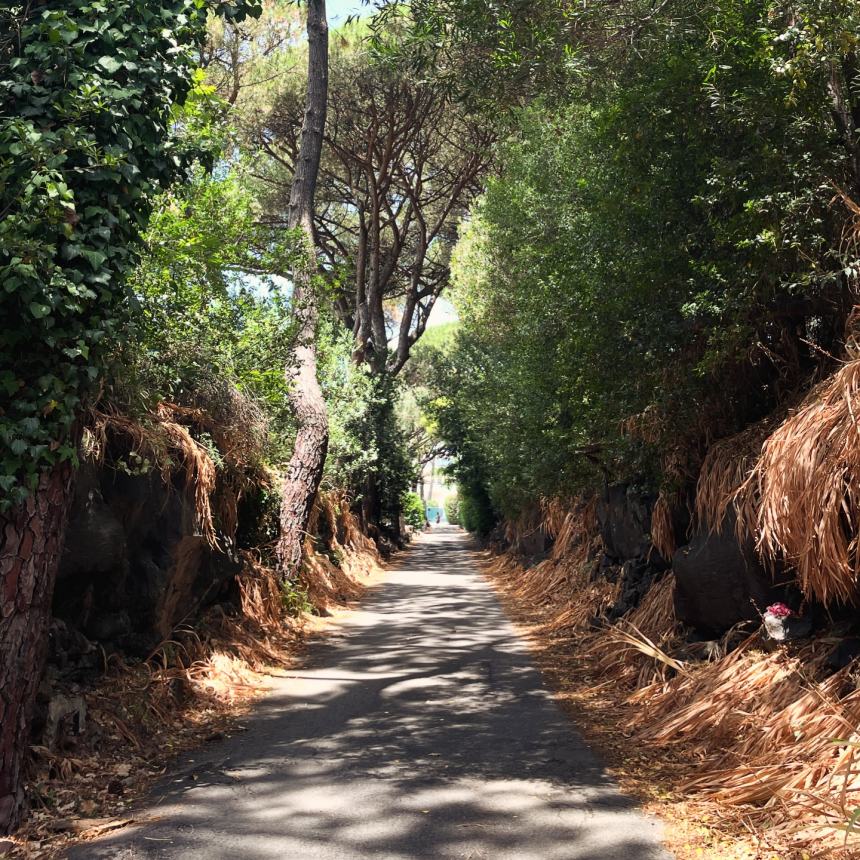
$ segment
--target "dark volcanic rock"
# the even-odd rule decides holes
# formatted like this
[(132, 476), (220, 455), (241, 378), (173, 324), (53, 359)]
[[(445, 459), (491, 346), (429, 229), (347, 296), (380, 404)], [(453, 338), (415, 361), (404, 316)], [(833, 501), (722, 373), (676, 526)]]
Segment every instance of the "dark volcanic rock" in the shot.
[(548, 550), (551, 548), (552, 542), (541, 528), (536, 528), (526, 534), (519, 537), (517, 543), (517, 550), (522, 557), (526, 560), (527, 566), (531, 566), (541, 561), (546, 558)]
[(46, 724), (43, 731), (42, 744), (50, 749), (61, 749), (66, 738), (83, 734), (86, 726), (86, 703), (83, 697), (79, 695), (73, 695), (57, 692), (52, 695), (48, 704)]
[(672, 558), (675, 577), (674, 605), (678, 619), (703, 634), (718, 636), (740, 621), (755, 620), (766, 607), (774, 602), (786, 600), (786, 588), (774, 586), (772, 578), (759, 563), (751, 540), (739, 545), (735, 532), (733, 515), (728, 515), (720, 530), (714, 533), (700, 528), (689, 544), (679, 549)]
[(601, 535), (607, 555), (617, 560), (624, 561), (648, 556), (652, 549), (650, 536), (653, 499), (625, 484), (606, 485), (598, 500), (597, 513)]
[(126, 561), (126, 535), (123, 526), (112, 509), (105, 501), (98, 483), (98, 472), (93, 467), (81, 469), (76, 486), (75, 502), (67, 529), (68, 536), (58, 571), (59, 580), (85, 572), (92, 574), (105, 574), (115, 577), (120, 574), (124, 574)]
[(765, 631), (769, 639), (778, 642), (792, 641), (809, 637), (813, 628), (812, 618), (792, 616), (786, 617), (777, 617), (766, 611), (763, 617)]
[(47, 663), (49, 673), (52, 677), (68, 681), (78, 681), (92, 676), (100, 670), (102, 665), (101, 655), (96, 646), (77, 630), (69, 626), (58, 618), (53, 618), (49, 629)]
[(620, 580), (621, 587), (619, 597), (608, 613), (609, 620), (616, 620), (632, 609), (636, 608), (652, 585), (664, 571), (643, 558), (626, 561), (621, 567)]
[(832, 671), (836, 671), (849, 665), (860, 656), (860, 638), (855, 637), (851, 637), (842, 640), (832, 652), (827, 657), (825, 661), (825, 666)]
[(619, 598), (606, 615), (610, 620), (615, 620), (638, 605), (653, 583), (667, 570), (669, 566), (655, 549), (651, 541), (651, 514), (654, 503), (654, 497), (626, 484), (605, 485), (598, 500), (597, 513), (605, 554), (601, 560), (596, 575), (612, 582), (620, 582)]
[(199, 532), (192, 489), (180, 473), (166, 483), (159, 474), (129, 475), (106, 466), (100, 467), (89, 464), (81, 468), (54, 599), (53, 613), (94, 640), (113, 643), (132, 655), (147, 653), (182, 621), (190, 621), (224, 593), (241, 567), (232, 556), (212, 548)]

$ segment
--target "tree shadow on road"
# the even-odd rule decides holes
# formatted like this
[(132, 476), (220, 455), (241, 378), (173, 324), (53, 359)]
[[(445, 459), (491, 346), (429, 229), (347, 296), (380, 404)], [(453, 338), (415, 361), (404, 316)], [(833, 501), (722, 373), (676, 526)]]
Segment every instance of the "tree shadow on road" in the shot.
[(339, 634), (313, 644), (302, 667), (263, 701), (243, 732), (185, 760), (155, 791), (140, 827), (72, 850), (71, 858), (304, 858), (536, 858), (654, 860), (669, 857), (659, 846), (655, 824), (642, 816), (616, 788), (543, 688), (526, 649), (504, 617), (494, 595), (475, 570), (464, 538), (453, 532), (439, 532), (415, 545), (386, 582), (375, 590)]

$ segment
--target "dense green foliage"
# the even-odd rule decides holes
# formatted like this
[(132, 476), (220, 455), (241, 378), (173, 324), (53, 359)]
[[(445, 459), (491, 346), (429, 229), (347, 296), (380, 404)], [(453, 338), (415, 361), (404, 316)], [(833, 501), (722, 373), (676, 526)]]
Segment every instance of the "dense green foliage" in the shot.
[(482, 485), (462, 485), (458, 486), (459, 498), (459, 504), (458, 511), (459, 523), (463, 528), (480, 536), (488, 536), (497, 522), (497, 518), (486, 488)]
[[(125, 340), (116, 344), (105, 400), (133, 416), (144, 416), (163, 400), (205, 410), (216, 422), (252, 433), (259, 423), (262, 461), (277, 469), (289, 460), (296, 426), (288, 405), (285, 370), (294, 338), (294, 322), (290, 311), (288, 283), (284, 280), (295, 245), (289, 233), (260, 224), (260, 209), (241, 164), (222, 164), (214, 175), (199, 166), (186, 184), (157, 197), (148, 230), (142, 235), (141, 260), (128, 279), (134, 306)], [(329, 486), (351, 486), (377, 462), (375, 451), (366, 447), (364, 429), (375, 401), (368, 374), (350, 361), (351, 339), (329, 315), (321, 321), (318, 343), (321, 381), (331, 412), (331, 437), (326, 479)]]
[[(395, 530), (405, 494), (421, 463), (452, 449), (464, 520), (483, 532), (546, 495), (573, 493), (600, 478), (634, 478), (653, 488), (690, 482), (708, 445), (792, 400), (843, 348), (858, 275), (855, 220), (860, 190), (860, 90), (857, 5), (837, 0), (785, 4), (774, 0), (573, 5), (552, 0), (415, 0), (408, 15), (396, 2), (372, 25), (345, 29), (333, 55), (331, 107), (319, 200), (320, 262), (326, 302), (319, 334), (320, 371), (333, 425), (325, 485), (344, 488), (385, 526)], [(4, 278), (0, 425), (4, 503), (22, 498), (42, 467), (75, 455), (71, 425), (92, 392), (135, 414), (166, 400), (215, 412), (238, 391), (266, 428), (263, 459), (277, 469), (290, 457), (294, 431), (284, 370), (293, 341), (288, 280), (294, 241), (283, 225), (302, 100), (302, 48), (295, 40), (297, 17), (290, 3), (271, 3), (257, 25), (204, 24), (210, 10), (238, 19), (258, 5), (174, 1), (160, 4), (76, 2), (3, 11), (12, 38), (0, 38), (4, 109), (0, 127), (3, 208), (0, 249)], [(373, 338), (390, 346), (413, 282), (419, 284), (421, 324), (448, 277), (448, 252), (480, 171), (468, 175), (469, 195), (441, 194), (420, 208), (417, 196), (435, 185), (415, 179), (418, 160), (454, 177), (459, 147), (447, 137), (430, 151), (417, 114), (437, 117), (472, 127), (476, 108), (487, 111), (477, 127), (494, 145), (492, 175), (460, 234), (452, 265), (460, 324), (433, 329), (414, 345), (400, 382), (369, 356), (362, 292), (383, 269)], [(452, 214), (420, 256), (422, 223), (450, 205)], [(373, 217), (374, 179), (393, 190)], [(386, 173), (385, 141), (400, 147), (397, 171)], [(386, 223), (377, 234), (361, 225), (376, 218)], [(368, 134), (392, 126), (364, 152)], [(375, 31), (373, 52), (361, 39)]]
[(237, 20), (259, 8), (257, 0), (232, 3), (167, 0), (154, 4), (140, 0), (69, 0), (63, 3), (5, 5), (0, 14), (0, 213), (0, 314), (4, 323), (0, 339), (0, 502), (5, 508), (26, 496), (43, 468), (76, 455), (69, 433), (83, 398), (102, 374), (105, 344), (122, 330), (127, 296), (124, 281), (135, 260), (134, 244), (149, 215), (153, 193), (181, 177), (199, 152), (199, 138), (189, 151), (172, 129), (174, 105), (184, 101), (192, 87), (195, 56), (204, 39), (209, 9)]
[(406, 524), (414, 528), (420, 529), (424, 527), (426, 520), (426, 516), (423, 502), (421, 498), (417, 493), (409, 492), (404, 495), (402, 503), (403, 516)]
[[(5, 323), (0, 338), (0, 496), (5, 507), (25, 497), (43, 467), (76, 456), (76, 435), (90, 403), (144, 420), (163, 400), (204, 411), (210, 419), (253, 437), (258, 465), (280, 469), (290, 457), (295, 431), (284, 371), (294, 339), (288, 277), (297, 243), (279, 220), (268, 217), (258, 167), (247, 158), (257, 150), (242, 133), (250, 116), (266, 106), (268, 94), (300, 85), (297, 12), (290, 2), (269, 3), (258, 22), (236, 27), (246, 14), (260, 12), (259, 2), (76, 2), (68, 4), (18, 5), (2, 10), (0, 49), (4, 109), (0, 123), (0, 191), (4, 218), (0, 227), (0, 265), (5, 279), (0, 303)], [(352, 360), (355, 343), (332, 302), (324, 303), (317, 344), (322, 388), (329, 407), (331, 435), (324, 486), (347, 489), (356, 500), (371, 492), (377, 516), (396, 528), (402, 495), (416, 471), (397, 409), (401, 389)], [(370, 60), (356, 52), (353, 67)], [(289, 170), (279, 177), (289, 185)]]
[(148, 230), (143, 237), (141, 261), (128, 280), (135, 302), (133, 318), (135, 338), (122, 344), (124, 362), (118, 383), (134, 387), (144, 409), (163, 398), (183, 402), (211, 380), (235, 378), (274, 408), (285, 399), (285, 381), (281, 368), (286, 360), (291, 333), (286, 305), (271, 277), (287, 269), (288, 247), (276, 244), (281, 238), (255, 226), (259, 213), (238, 172), (215, 178), (200, 167), (186, 184), (157, 198)]
[(446, 517), (449, 523), (453, 525), (460, 525), (460, 501), (459, 496), (453, 495), (446, 498), (444, 506)]
[(499, 152), (498, 169), (456, 254), (456, 300), (463, 324), (458, 342), (438, 380), (434, 409), (442, 434), (458, 453), (457, 473), (468, 487), (489, 489), (495, 509), (511, 515), (545, 495), (574, 493), (602, 476), (644, 479), (654, 487), (694, 477), (706, 444), (766, 414), (802, 386), (830, 354), (839, 354), (858, 274), (850, 203), (860, 188), (857, 142), (857, 6), (834, 2), (787, 8), (771, 2), (687, 3), (641, 21), (632, 52), (621, 43), (578, 41), (563, 15), (542, 19), (545, 37), (567, 45), (578, 58), (564, 93), (547, 81), (537, 81), (529, 107), (511, 110), (512, 131)]
[[(221, 162), (214, 174), (199, 166), (186, 184), (157, 197), (148, 229), (142, 238), (141, 260), (129, 278), (134, 306), (126, 338), (116, 345), (104, 399), (109, 406), (144, 419), (163, 399), (202, 410), (217, 424), (256, 437), (258, 464), (282, 471), (292, 452), (296, 425), (287, 401), (288, 383), (284, 372), (295, 336), (288, 281), (284, 277), (295, 249), (294, 237), (282, 229), (264, 223), (254, 185), (241, 163)], [(396, 529), (402, 494), (415, 476), (407, 444), (407, 435), (396, 413), (401, 389), (388, 379), (374, 379), (366, 367), (352, 361), (353, 337), (325, 305), (316, 336), (320, 381), (329, 410), (330, 440), (322, 488), (346, 490), (354, 500), (361, 500), (370, 477), (379, 516), (392, 529)], [(278, 510), (273, 498), (266, 507), (270, 519)]]
[(353, 497), (361, 500), (364, 508), (381, 527), (391, 535), (398, 535), (402, 500), (405, 492), (414, 482), (416, 475), (416, 465), (410, 453), (408, 432), (398, 417), (398, 405), (403, 391), (397, 381), (387, 376), (371, 376), (372, 402), (359, 432), (365, 451), (372, 452), (373, 459), (362, 476), (361, 483), (351, 482), (350, 487)]

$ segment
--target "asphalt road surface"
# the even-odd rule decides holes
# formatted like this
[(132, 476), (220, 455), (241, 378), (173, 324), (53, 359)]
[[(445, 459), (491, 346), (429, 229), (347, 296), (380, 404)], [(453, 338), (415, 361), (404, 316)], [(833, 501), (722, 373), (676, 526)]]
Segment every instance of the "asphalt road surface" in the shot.
[(163, 858), (213, 860), (391, 860), (453, 858), (504, 860), (671, 860), (660, 844), (660, 827), (621, 795), (544, 688), (524, 644), (503, 613), (492, 590), (473, 565), (467, 536), (453, 528), (438, 528), (412, 545), (398, 564), (334, 633), (312, 644), (301, 668), (273, 681), (274, 688), (245, 723), (248, 729), (181, 760), (135, 817), (144, 822), (96, 842), (82, 843), (68, 855), (76, 860)]

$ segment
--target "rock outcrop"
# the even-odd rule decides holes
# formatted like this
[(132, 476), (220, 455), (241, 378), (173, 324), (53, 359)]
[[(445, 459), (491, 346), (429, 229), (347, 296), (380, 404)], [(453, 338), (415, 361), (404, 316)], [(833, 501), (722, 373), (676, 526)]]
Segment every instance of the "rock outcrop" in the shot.
[(697, 530), (689, 544), (678, 549), (673, 558), (673, 567), (675, 575), (675, 610), (678, 620), (704, 635), (717, 637), (739, 622), (757, 620), (768, 605), (787, 599), (786, 587), (774, 585), (774, 578), (762, 566), (757, 556), (751, 539), (740, 542), (736, 534), (734, 515), (729, 513), (719, 529), (714, 531), (701, 527)]
[(192, 618), (225, 593), (241, 566), (229, 552), (211, 545), (199, 528), (193, 487), (179, 473), (166, 482), (158, 472), (133, 476), (106, 465), (85, 464), (80, 470), (73, 509), (54, 599), (54, 614), (93, 640), (110, 643), (128, 653), (143, 656), (161, 640), (168, 637), (176, 625)]

